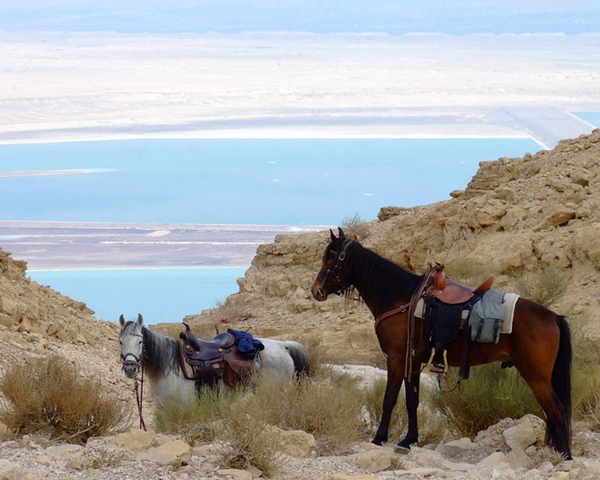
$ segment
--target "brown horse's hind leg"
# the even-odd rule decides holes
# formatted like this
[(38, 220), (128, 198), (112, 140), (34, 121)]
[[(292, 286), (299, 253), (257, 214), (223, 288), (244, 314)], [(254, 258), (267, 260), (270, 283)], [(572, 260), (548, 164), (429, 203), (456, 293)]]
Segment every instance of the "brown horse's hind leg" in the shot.
[(544, 382), (529, 383), (533, 392), (544, 411), (546, 415), (546, 443), (550, 446), (554, 448), (560, 453), (564, 455), (566, 459), (571, 459), (568, 432), (568, 426), (566, 422), (564, 409), (556, 398), (549, 380)]
[(388, 440), (388, 434), (391, 417), (394, 408), (396, 404), (400, 389), (402, 384), (404, 372), (404, 361), (400, 356), (391, 354), (387, 358), (387, 382), (384, 396), (382, 416), (377, 432), (372, 442), (377, 445), (381, 445)]
[[(548, 318), (542, 323), (529, 322), (527, 331), (530, 337), (522, 335), (518, 338), (530, 339), (528, 343), (516, 343), (511, 356), (515, 366), (532, 390), (546, 416), (546, 443), (555, 449), (567, 459), (571, 459), (571, 372), (572, 350), (569, 327), (564, 317), (554, 315)], [(545, 340), (536, 344), (535, 339), (541, 339)], [(553, 329), (552, 323), (558, 328)], [(536, 318), (533, 314), (530, 318)]]
[(418, 430), (417, 411), (419, 403), (420, 372), (418, 371), (412, 375), (411, 380), (405, 379), (406, 401), (406, 406), (408, 414), (408, 430), (405, 437), (398, 445), (399, 447), (408, 448), (413, 444), (418, 442)]

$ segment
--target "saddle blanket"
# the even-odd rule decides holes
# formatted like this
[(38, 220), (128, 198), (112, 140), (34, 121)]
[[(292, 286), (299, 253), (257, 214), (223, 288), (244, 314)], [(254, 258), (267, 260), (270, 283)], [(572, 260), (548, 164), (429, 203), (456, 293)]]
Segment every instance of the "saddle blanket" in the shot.
[(497, 343), (499, 339), (499, 334), (508, 334), (512, 333), (512, 329), (514, 317), (514, 311), (519, 295), (515, 293), (506, 293), (492, 289), (482, 295), (482, 299), (474, 304), (471, 308), (468, 320), (468, 324), (471, 328), (471, 340), (477, 342), (490, 342)]
[[(465, 321), (468, 317), (468, 324), (472, 329), (472, 341), (478, 342), (497, 343), (500, 334), (508, 334), (512, 333), (515, 306), (518, 299), (519, 295), (515, 293), (505, 293), (495, 289), (492, 289), (483, 294), (482, 298), (470, 307), (463, 310), (462, 317)], [(416, 306), (414, 315), (419, 318), (424, 318), (425, 314), (425, 303), (423, 299), (420, 299)]]

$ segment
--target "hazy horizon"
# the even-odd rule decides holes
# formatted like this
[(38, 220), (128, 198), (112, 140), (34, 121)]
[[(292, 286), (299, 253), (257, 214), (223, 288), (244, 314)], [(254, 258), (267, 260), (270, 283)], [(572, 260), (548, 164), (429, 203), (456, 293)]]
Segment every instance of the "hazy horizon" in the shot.
[(123, 2), (115, 0), (60, 0), (41, 6), (39, 1), (27, 0), (16, 3), (0, 0), (0, 31), (12, 32), (27, 31), (110, 31), (128, 33), (174, 33), (195, 32), (238, 33), (252, 31), (272, 31), (330, 33), (382, 32), (396, 34), (431, 32), (453, 34), (488, 33), (538, 33), (559, 32), (569, 34), (600, 32), (600, 7), (597, 1), (585, 0), (566, 4), (559, 2), (506, 0), (502, 2), (474, 0), (455, 2), (435, 0), (422, 4), (407, 1), (377, 0), (366, 2), (359, 0), (333, 0), (326, 2), (314, 0), (289, 0), (282, 2), (271, 0), (248, 1), (238, 0), (176, 0), (165, 4), (156, 0)]

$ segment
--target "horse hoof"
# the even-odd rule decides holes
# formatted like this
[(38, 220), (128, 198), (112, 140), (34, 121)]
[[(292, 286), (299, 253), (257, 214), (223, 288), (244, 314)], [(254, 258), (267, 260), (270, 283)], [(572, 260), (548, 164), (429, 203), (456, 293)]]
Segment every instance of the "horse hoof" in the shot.
[(378, 446), (382, 446), (383, 445), (383, 441), (375, 438), (376, 439), (373, 439), (371, 443)]
[(410, 452), (410, 448), (405, 447), (400, 445), (396, 445), (394, 449), (394, 453), (402, 455), (406, 455)]

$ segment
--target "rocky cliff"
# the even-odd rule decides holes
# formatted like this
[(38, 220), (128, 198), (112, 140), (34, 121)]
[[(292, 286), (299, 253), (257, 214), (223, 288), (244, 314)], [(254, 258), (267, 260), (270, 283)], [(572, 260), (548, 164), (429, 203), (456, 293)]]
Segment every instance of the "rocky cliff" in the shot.
[[(561, 142), (555, 149), (526, 155), (522, 158), (501, 158), (495, 161), (481, 162), (479, 169), (465, 190), (450, 192), (450, 200), (416, 208), (383, 207), (377, 220), (361, 226), (360, 242), (406, 268), (420, 273), (433, 261), (476, 264), (497, 275), (497, 285), (510, 289), (515, 273), (550, 267), (558, 270), (570, 279), (567, 291), (555, 308), (564, 313), (580, 313), (597, 306), (600, 257), (600, 129), (589, 135)], [(321, 303), (311, 300), (310, 287), (320, 265), (320, 259), (328, 240), (328, 231), (294, 236), (279, 235), (272, 244), (261, 245), (244, 278), (239, 280), (239, 293), (229, 297), (222, 307), (187, 318), (199, 329), (225, 317), (239, 327), (284, 336), (318, 335), (333, 354), (350, 356), (357, 360), (372, 360), (378, 351), (372, 328), (372, 317), (363, 305), (352, 303), (346, 305), (338, 298)]]

